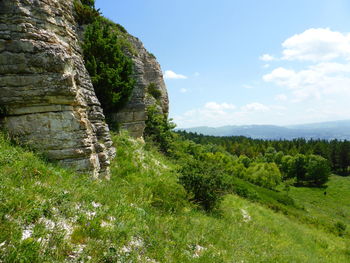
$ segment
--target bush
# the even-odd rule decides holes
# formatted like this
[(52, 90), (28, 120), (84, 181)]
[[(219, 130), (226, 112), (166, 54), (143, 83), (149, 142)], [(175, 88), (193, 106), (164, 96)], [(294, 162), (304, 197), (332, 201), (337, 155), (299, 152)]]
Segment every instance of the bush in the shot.
[(339, 236), (343, 236), (344, 235), (346, 230), (346, 226), (345, 224), (341, 222), (337, 222), (336, 224), (335, 222), (334, 229), (335, 227), (335, 231)]
[(91, 77), (96, 94), (103, 108), (107, 118), (110, 113), (115, 112), (126, 104), (131, 95), (136, 80), (132, 79), (133, 67), (132, 60), (124, 54), (126, 48), (130, 48), (125, 41), (125, 37), (117, 25), (104, 18), (100, 17), (87, 27), (84, 37), (83, 50), (86, 67)]
[(188, 192), (192, 195), (191, 201), (198, 204), (203, 207), (207, 211), (211, 211), (221, 199), (223, 195), (228, 191), (229, 185), (221, 171), (219, 167), (213, 163), (208, 160), (204, 161), (192, 159), (194, 160), (188, 161), (180, 170), (181, 175), (179, 180), (186, 190)]
[(270, 189), (274, 189), (275, 187), (281, 183), (282, 177), (282, 176), (276, 164), (274, 163), (258, 163), (251, 165), (247, 170), (247, 179), (253, 183), (260, 186)]
[(158, 101), (160, 98), (162, 94), (160, 90), (158, 88), (155, 83), (150, 83), (147, 87), (147, 89), (148, 93)]
[(174, 138), (174, 133), (171, 131), (176, 127), (165, 115), (161, 113), (157, 110), (156, 106), (152, 106), (148, 107), (147, 112), (146, 128), (145, 129), (144, 134), (146, 141), (153, 142), (159, 148), (162, 153), (169, 154), (171, 151), (172, 145)]

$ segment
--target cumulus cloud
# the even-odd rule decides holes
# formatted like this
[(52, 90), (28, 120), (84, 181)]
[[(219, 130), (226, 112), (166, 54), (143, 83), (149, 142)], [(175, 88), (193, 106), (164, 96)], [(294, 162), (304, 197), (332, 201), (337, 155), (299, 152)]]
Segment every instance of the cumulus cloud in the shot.
[(263, 104), (255, 102), (248, 104), (242, 107), (242, 111), (246, 112), (250, 112), (255, 111), (265, 112), (270, 110), (270, 107), (267, 106)]
[(166, 70), (164, 73), (164, 78), (167, 79), (187, 79), (187, 76), (175, 73), (174, 71), (170, 70)]
[(279, 94), (275, 96), (275, 100), (280, 101), (280, 102), (287, 101), (288, 97), (284, 94)]
[(289, 60), (311, 61), (316, 62), (324, 61), (328, 61), (339, 58), (344, 58), (348, 60), (350, 59), (350, 33), (344, 33), (333, 31), (328, 28), (312, 28), (307, 30), (300, 34), (297, 34), (291, 37), (284, 41), (282, 45), (284, 49), (282, 59)]
[(267, 54), (263, 54), (259, 59), (263, 61), (268, 62), (275, 60), (275, 57), (271, 56), (273, 55)]
[(232, 110), (236, 109), (236, 106), (232, 104), (226, 103), (219, 103), (213, 102), (209, 102), (205, 104), (204, 108), (207, 109), (215, 111)]
[(320, 99), (326, 96), (332, 95), (345, 96), (350, 96), (350, 64), (346, 64), (327, 62), (309, 66), (305, 69), (298, 71), (281, 67), (274, 70), (270, 73), (263, 76), (263, 80), (267, 82), (271, 82), (279, 86), (284, 87), (290, 90), (294, 96), (294, 101), (297, 102), (312, 98)]
[(266, 118), (267, 114), (280, 118), (281, 114), (285, 111), (285, 108), (277, 105), (266, 105), (257, 102), (249, 103), (241, 107), (237, 107), (233, 104), (227, 103), (207, 102), (201, 107), (190, 110), (181, 115), (174, 116), (174, 121), (181, 127), (210, 126), (236, 125), (237, 124), (259, 124), (263, 121), (267, 122), (271, 121), (271, 118)]

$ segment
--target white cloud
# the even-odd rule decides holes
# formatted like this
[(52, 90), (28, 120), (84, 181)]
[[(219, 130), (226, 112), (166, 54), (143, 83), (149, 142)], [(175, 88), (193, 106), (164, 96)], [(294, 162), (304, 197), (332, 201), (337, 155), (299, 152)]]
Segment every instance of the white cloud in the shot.
[(275, 59), (272, 55), (266, 54), (264, 54), (258, 58), (261, 60), (267, 62), (275, 60)]
[(274, 70), (269, 74), (263, 76), (263, 80), (267, 82), (271, 82), (279, 86), (284, 87), (290, 90), (294, 98), (294, 102), (299, 102), (311, 98), (316, 99), (327, 98), (329, 95), (346, 96), (350, 98), (350, 64), (345, 64), (325, 62), (309, 66), (305, 69), (297, 71), (281, 67)]
[(256, 102), (250, 103), (239, 108), (232, 104), (227, 103), (207, 102), (202, 107), (190, 110), (182, 114), (173, 117), (175, 122), (181, 127), (210, 126), (214, 127), (217, 126), (229, 125), (244, 124), (259, 124), (271, 121), (271, 118), (266, 118), (267, 114), (273, 116), (276, 118), (280, 118), (281, 114), (285, 111), (284, 107), (276, 105), (269, 106)]
[(221, 103), (221, 104), (214, 102), (209, 102), (205, 104), (204, 108), (207, 109), (215, 111), (232, 110), (236, 109), (236, 106), (232, 104), (226, 103)]
[(186, 93), (188, 90), (185, 88), (181, 88), (180, 91), (182, 93)]
[(249, 112), (256, 111), (265, 112), (270, 110), (270, 107), (267, 106), (260, 103), (254, 102), (249, 104), (248, 104), (242, 107), (241, 110), (244, 112)]
[(164, 78), (167, 79), (187, 79), (187, 76), (175, 73), (174, 71), (168, 70), (164, 72)]
[(280, 101), (280, 102), (287, 101), (288, 97), (284, 94), (279, 94), (275, 96), (275, 100)]
[(350, 33), (343, 33), (335, 31), (332, 31), (328, 28), (312, 28), (307, 30), (300, 34), (297, 34), (291, 37), (284, 41), (282, 45), (284, 49), (283, 52), (283, 59), (288, 60), (313, 61), (313, 62), (328, 61), (335, 59), (340, 58), (350, 59)]
[(242, 87), (245, 89), (253, 89), (254, 87), (250, 85), (243, 85)]

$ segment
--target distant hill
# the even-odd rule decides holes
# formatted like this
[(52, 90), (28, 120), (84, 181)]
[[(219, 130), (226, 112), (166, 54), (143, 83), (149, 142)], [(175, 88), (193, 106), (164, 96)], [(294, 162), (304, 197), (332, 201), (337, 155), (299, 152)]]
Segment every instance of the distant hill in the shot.
[(350, 140), (350, 120), (345, 120), (343, 121), (338, 121), (306, 124), (286, 126), (264, 125), (260, 125), (224, 126), (215, 128), (206, 126), (183, 129), (177, 129), (180, 130), (184, 130), (188, 132), (193, 132), (205, 135), (220, 136), (244, 136), (259, 139), (285, 139), (289, 140), (297, 138), (314, 139), (324, 139), (329, 140), (333, 139), (346, 140)]

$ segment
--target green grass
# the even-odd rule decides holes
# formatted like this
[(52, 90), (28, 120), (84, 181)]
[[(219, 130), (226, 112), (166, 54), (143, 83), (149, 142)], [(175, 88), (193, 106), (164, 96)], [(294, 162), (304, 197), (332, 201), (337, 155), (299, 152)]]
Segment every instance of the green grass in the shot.
[(349, 236), (350, 222), (350, 177), (344, 177), (332, 175), (326, 189), (318, 188), (291, 188), (290, 196), (296, 201), (296, 204), (302, 206), (305, 210), (305, 215), (312, 217), (320, 224), (327, 226), (328, 229), (336, 233), (338, 231), (336, 225), (340, 223), (346, 226), (347, 231), (343, 233)]
[[(276, 201), (283, 193), (267, 191), (251, 186), (260, 198), (253, 202), (235, 195), (227, 195), (213, 214), (205, 213), (188, 202), (186, 193), (178, 181), (178, 176), (174, 164), (156, 151), (145, 146), (142, 142), (134, 140), (123, 134), (114, 138), (118, 156), (112, 165), (112, 176), (110, 181), (91, 180), (89, 176), (76, 174), (46, 162), (31, 152), (10, 144), (4, 137), (0, 135), (0, 262), (182, 262), (337, 262), (350, 262), (350, 247), (348, 234), (341, 236), (323, 226), (331, 226), (338, 222), (349, 225), (350, 178), (332, 177), (327, 190), (327, 196), (323, 195), (324, 190), (305, 188), (292, 188), (289, 195), (295, 199), (295, 206)], [(313, 224), (304, 218), (317, 218)]]

